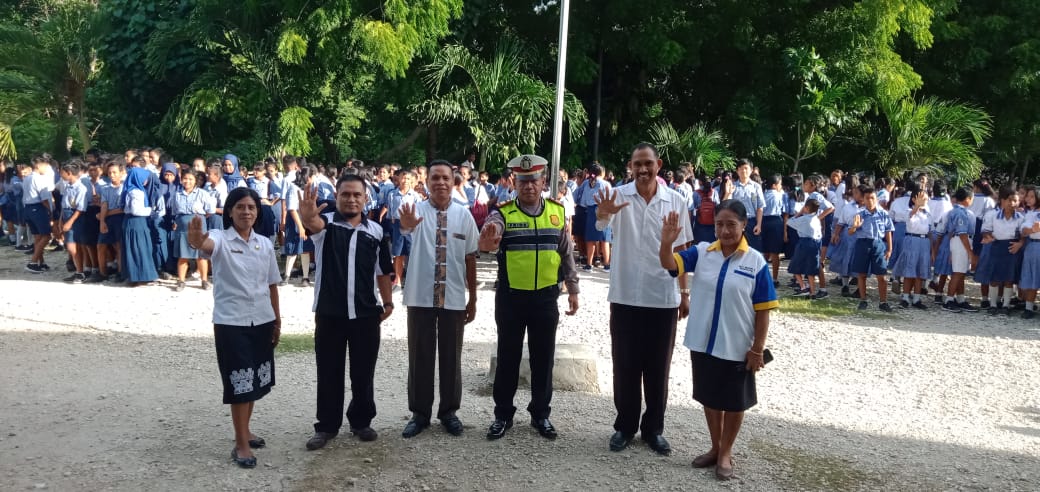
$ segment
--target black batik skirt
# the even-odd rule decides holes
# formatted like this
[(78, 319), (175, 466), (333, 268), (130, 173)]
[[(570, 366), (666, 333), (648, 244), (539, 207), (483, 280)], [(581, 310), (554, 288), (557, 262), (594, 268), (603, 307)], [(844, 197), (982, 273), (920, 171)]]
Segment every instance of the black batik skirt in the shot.
[(223, 404), (245, 403), (258, 400), (267, 394), (275, 383), (274, 349), (272, 341), (274, 321), (252, 326), (239, 326), (218, 324), (214, 325), (214, 335), (219, 369), (223, 385)]

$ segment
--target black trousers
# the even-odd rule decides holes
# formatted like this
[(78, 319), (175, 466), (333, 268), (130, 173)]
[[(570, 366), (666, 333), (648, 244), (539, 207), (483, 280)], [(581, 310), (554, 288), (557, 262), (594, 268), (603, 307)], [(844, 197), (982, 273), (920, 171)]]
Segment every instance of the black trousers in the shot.
[(346, 357), (349, 349), (349, 367), (352, 398), (345, 413), (351, 429), (368, 428), (376, 414), (374, 395), (374, 376), (380, 343), (380, 317), (373, 316), (351, 320), (346, 317), (315, 314), (315, 353), (317, 368), (317, 407), (315, 431), (320, 432), (338, 433), (343, 421), (345, 370)]
[(552, 374), (555, 353), (556, 331), (559, 318), (558, 304), (559, 288), (554, 286), (536, 291), (520, 291), (502, 287), (496, 293), (496, 320), (498, 336), (497, 357), (498, 361), (493, 390), (496, 419), (511, 420), (516, 411), (513, 401), (517, 389), (525, 332), (527, 333), (531, 373), (531, 401), (527, 408), (533, 419), (549, 418), (552, 393)]
[(441, 420), (453, 415), (460, 408), (462, 393), (461, 370), (461, 357), (465, 318), (465, 310), (450, 310), (438, 308), (408, 307), (407, 314), (409, 366), (408, 371), (408, 397), (409, 409), (415, 417), (428, 422), (431, 417), (434, 395), (434, 368), (439, 357), (439, 367), (440, 399), (437, 416)]
[[(634, 435), (638, 429), (644, 437), (662, 434), (664, 426), (664, 416), (667, 404), (670, 366), (674, 347), (678, 312), (676, 308), (647, 308), (611, 303), (610, 325), (612, 348), (614, 402), (617, 412), (614, 429), (628, 435)], [(640, 425), (640, 413), (645, 395), (646, 409)]]

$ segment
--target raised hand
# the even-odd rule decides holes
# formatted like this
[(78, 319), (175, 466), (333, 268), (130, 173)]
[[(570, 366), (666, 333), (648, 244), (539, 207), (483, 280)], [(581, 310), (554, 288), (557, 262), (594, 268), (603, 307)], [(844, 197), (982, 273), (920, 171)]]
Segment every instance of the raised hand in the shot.
[(196, 215), (192, 219), (189, 224), (187, 234), (188, 243), (192, 248), (201, 249), (202, 246), (208, 238), (208, 234), (204, 232), (204, 226), (202, 218)]
[(597, 215), (603, 217), (608, 217), (617, 213), (630, 204), (629, 202), (617, 203), (617, 190), (610, 190), (609, 193), (606, 189), (602, 189), (599, 193), (594, 196), (594, 200), (597, 205)]
[(858, 214), (854, 216), (853, 220), (852, 227), (857, 229), (861, 228), (861, 227), (863, 223), (861, 215)]
[(679, 237), (681, 230), (678, 213), (673, 211), (666, 216), (662, 218), (661, 245), (672, 245)]
[(414, 229), (423, 221), (423, 217), (417, 216), (416, 211), (416, 204), (402, 204), (400, 211), (400, 225), (402, 229), (410, 230)]
[(299, 203), (298, 213), (302, 223), (306, 225), (319, 215), (327, 207), (327, 202), (317, 206), (317, 186), (304, 185), (302, 192), (302, 197)]
[(492, 223), (487, 223), (482, 230), (478, 242), (478, 246), (481, 251), (495, 251), (498, 249), (501, 239), (501, 234), (498, 230), (498, 226)]

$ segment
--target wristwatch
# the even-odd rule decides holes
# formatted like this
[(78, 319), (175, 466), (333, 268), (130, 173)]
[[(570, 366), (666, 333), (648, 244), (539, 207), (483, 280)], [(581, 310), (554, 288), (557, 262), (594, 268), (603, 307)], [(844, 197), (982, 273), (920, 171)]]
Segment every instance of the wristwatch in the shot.
[(681, 288), (680, 290), (680, 294), (690, 295), (690, 289), (688, 288)]

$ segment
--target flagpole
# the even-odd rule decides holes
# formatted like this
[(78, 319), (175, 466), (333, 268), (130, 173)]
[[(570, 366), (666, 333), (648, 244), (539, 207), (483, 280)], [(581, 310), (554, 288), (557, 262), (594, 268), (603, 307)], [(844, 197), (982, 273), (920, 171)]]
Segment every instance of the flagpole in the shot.
[(556, 99), (554, 117), (553, 142), (551, 158), (551, 174), (547, 177), (553, 199), (557, 195), (562, 146), (563, 130), (565, 83), (568, 28), (569, 20), (569, 0), (561, 0), (560, 5), (561, 12), (560, 17), (559, 51), (556, 84)]

